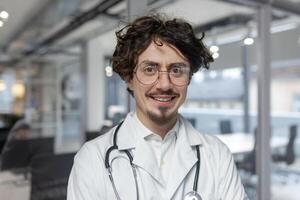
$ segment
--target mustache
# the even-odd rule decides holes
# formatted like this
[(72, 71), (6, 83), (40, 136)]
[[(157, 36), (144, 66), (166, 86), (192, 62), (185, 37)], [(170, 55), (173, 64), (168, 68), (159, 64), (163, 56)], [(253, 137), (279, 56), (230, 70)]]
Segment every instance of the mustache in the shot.
[(151, 92), (147, 94), (147, 96), (158, 95), (174, 95), (178, 96), (179, 94), (171, 89), (165, 91), (161, 91), (163, 90), (159, 91)]

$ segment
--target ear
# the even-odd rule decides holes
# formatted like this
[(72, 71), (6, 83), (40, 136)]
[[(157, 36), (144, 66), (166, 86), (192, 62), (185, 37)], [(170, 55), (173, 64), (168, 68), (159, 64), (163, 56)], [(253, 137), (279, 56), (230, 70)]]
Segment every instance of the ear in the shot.
[(128, 79), (130, 80), (126, 81), (127, 87), (131, 90), (133, 91), (133, 79)]

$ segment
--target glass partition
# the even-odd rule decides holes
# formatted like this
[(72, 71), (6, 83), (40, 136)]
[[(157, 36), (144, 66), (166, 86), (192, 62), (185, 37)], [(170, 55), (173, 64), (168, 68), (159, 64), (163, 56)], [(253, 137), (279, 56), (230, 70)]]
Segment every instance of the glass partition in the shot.
[(300, 130), (300, 112), (299, 108), (300, 80), (300, 61), (299, 57), (300, 53), (300, 25), (299, 27), (300, 18), (286, 13), (286, 20), (289, 19), (286, 23), (279, 21), (273, 26), (272, 33), (272, 50), (271, 59), (272, 63), (271, 76), (271, 114), (272, 118), (271, 129), (271, 161), (271, 187), (272, 199), (276, 200), (295, 199), (299, 199), (300, 177)]

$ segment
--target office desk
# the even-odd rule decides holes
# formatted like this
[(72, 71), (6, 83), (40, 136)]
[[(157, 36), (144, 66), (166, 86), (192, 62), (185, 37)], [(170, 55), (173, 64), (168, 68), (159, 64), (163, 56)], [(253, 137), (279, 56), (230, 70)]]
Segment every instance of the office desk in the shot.
[(22, 174), (15, 174), (9, 171), (3, 171), (1, 172), (0, 173), (0, 199), (7, 200), (29, 200), (30, 198), (30, 180), (24, 178), (26, 177)]
[[(215, 135), (224, 143), (225, 143), (233, 154), (242, 154), (251, 152), (254, 148), (255, 143), (254, 136), (253, 134), (239, 133), (233, 133), (231, 134), (221, 134)], [(286, 146), (288, 142), (288, 138), (286, 137), (273, 136), (271, 139), (271, 148), (274, 149), (284, 147)]]

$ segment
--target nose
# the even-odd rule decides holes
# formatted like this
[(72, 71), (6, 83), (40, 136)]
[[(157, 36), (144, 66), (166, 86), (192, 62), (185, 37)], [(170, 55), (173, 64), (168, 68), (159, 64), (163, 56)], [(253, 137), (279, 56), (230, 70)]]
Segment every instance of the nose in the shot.
[(163, 71), (159, 73), (159, 75), (157, 84), (157, 88), (158, 88), (162, 90), (169, 90), (171, 87), (172, 83), (169, 76), (168, 72)]

